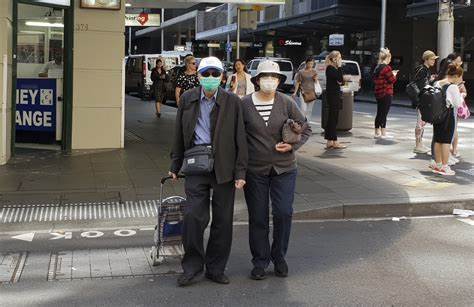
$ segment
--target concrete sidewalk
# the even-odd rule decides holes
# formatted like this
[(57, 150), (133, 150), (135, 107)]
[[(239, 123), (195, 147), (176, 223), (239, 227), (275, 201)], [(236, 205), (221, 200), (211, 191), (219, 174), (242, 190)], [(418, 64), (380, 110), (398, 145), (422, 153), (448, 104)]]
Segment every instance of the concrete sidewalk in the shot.
[[(357, 103), (354, 115), (354, 127), (351, 132), (341, 134), (341, 141), (349, 147), (343, 151), (325, 151), (319, 123), (319, 104), (315, 108), (313, 119), (314, 133), (307, 144), (299, 152), (299, 171), (294, 209), (296, 218), (352, 218), (372, 216), (389, 216), (443, 214), (452, 213), (453, 208), (474, 209), (473, 169), (474, 157), (474, 120), (461, 121), (459, 125), (461, 144), (462, 162), (454, 168), (458, 174), (451, 178), (435, 176), (428, 169), (429, 156), (413, 154), (415, 114), (412, 109), (392, 107), (388, 125), (391, 136), (383, 140), (373, 140), (373, 119), (375, 108), (374, 104)], [(145, 102), (128, 96), (126, 122), (126, 148), (122, 150), (77, 151), (68, 156), (52, 152), (21, 149), (8, 165), (0, 167), (0, 205), (50, 204), (66, 204), (83, 202), (130, 201), (159, 199), (159, 178), (168, 172), (169, 154), (173, 132), (175, 108), (165, 107), (161, 120), (155, 117), (153, 103)], [(243, 193), (238, 192), (237, 196), (235, 220), (245, 220), (247, 215)], [(182, 183), (167, 186), (167, 194), (182, 194)], [(426, 131), (426, 140), (431, 140), (431, 128)]]

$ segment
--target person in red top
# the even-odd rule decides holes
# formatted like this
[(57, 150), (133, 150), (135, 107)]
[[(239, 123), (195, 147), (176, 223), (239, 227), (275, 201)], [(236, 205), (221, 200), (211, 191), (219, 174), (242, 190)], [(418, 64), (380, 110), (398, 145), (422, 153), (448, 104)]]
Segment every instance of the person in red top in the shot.
[(375, 95), (377, 102), (377, 113), (375, 121), (375, 138), (386, 137), (386, 127), (387, 117), (393, 97), (393, 86), (396, 81), (396, 77), (398, 72), (397, 70), (393, 70), (389, 64), (391, 61), (391, 54), (389, 49), (381, 48), (379, 55), (378, 64), (375, 69), (373, 75), (375, 86)]

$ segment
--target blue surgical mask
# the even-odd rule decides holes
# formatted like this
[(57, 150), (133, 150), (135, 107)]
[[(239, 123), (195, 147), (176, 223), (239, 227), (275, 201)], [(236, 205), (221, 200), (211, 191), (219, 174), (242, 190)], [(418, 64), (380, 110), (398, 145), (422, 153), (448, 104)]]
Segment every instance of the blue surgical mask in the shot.
[(220, 85), (221, 81), (221, 77), (203, 77), (200, 79), (200, 83), (204, 90), (208, 92), (212, 92), (216, 90), (217, 90)]

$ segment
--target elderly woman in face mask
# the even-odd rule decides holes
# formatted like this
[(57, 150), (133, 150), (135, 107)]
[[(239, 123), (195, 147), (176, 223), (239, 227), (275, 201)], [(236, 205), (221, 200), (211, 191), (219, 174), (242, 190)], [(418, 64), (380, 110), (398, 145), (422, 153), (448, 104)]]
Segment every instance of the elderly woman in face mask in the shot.
[[(288, 276), (288, 267), (285, 259), (290, 235), (297, 170), (295, 153), (307, 140), (311, 134), (311, 129), (307, 123), (305, 118), (291, 98), (277, 91), (278, 84), (285, 81), (285, 76), (281, 73), (277, 63), (270, 61), (264, 61), (257, 67), (257, 75), (251, 80), (261, 88), (251, 95), (246, 96), (243, 100), (243, 117), (246, 130), (249, 155), (246, 179), (247, 184), (244, 189), (249, 215), (249, 238), (254, 268), (251, 272), (251, 278), (257, 280), (264, 279), (266, 274), (265, 270), (272, 260), (276, 276), (283, 277)], [(297, 141), (291, 144), (283, 142), (283, 134), (284, 126), (289, 120), (293, 120), (299, 127)], [(269, 207), (271, 201), (273, 220), (273, 241), (271, 247), (269, 240)]]

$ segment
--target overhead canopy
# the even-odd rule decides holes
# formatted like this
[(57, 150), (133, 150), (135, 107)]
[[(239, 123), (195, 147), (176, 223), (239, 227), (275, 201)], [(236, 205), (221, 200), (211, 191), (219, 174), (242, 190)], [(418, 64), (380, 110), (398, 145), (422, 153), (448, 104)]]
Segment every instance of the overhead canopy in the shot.
[(131, 5), (131, 7), (142, 8), (176, 8), (174, 9), (183, 8), (188, 8), (194, 5), (201, 3), (230, 3), (235, 4), (258, 5), (281, 5), (285, 4), (285, 0), (207, 0), (205, 1), (189, 0), (131, 0), (126, 0), (126, 3)]

